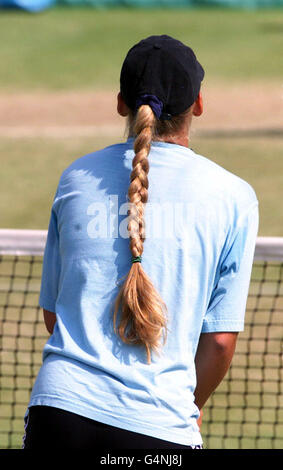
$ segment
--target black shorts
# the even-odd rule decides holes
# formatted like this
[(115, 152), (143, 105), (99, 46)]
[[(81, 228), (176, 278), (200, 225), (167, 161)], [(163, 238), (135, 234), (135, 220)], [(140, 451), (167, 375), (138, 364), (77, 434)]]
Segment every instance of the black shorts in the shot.
[(25, 420), (25, 434), (23, 440), (23, 449), (82, 449), (102, 450), (111, 449), (182, 449), (201, 448), (201, 446), (185, 446), (122, 429), (89, 419), (79, 415), (60, 409), (47, 406), (34, 406), (29, 409), (29, 412)]

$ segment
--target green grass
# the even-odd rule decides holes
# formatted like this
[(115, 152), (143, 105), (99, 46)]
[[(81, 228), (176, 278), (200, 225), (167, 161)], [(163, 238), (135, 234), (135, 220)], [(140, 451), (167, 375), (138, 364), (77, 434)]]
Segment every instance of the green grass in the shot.
[[(60, 174), (67, 165), (80, 156), (114, 142), (115, 139), (107, 138), (93, 139), (89, 138), (53, 139), (20, 139), (16, 140), (0, 139), (1, 169), (0, 177), (1, 195), (0, 203), (1, 227), (14, 228), (46, 229), (49, 217), (49, 212)], [(280, 197), (282, 193), (283, 177), (282, 139), (254, 138), (223, 139), (201, 138), (192, 139), (191, 145), (194, 150), (206, 156), (247, 181), (255, 188), (260, 204), (260, 225), (259, 234), (263, 236), (283, 236), (282, 211)]]
[[(283, 10), (260, 10), (256, 11), (209, 9), (161, 9), (125, 9), (99, 10), (90, 8), (74, 9), (55, 8), (36, 15), (26, 14), (17, 11), (0, 13), (0, 60), (2, 64), (0, 78), (0, 92), (15, 92), (25, 90), (81, 90), (117, 87), (121, 64), (126, 52), (133, 43), (148, 35), (167, 33), (184, 41), (193, 47), (206, 70), (206, 80), (210, 83), (267, 80), (282, 80), (283, 71), (282, 50), (283, 22)], [(78, 139), (62, 140), (36, 138), (32, 140), (0, 139), (1, 163), (0, 181), (1, 185), (0, 210), (2, 227), (42, 228), (46, 227), (47, 216), (60, 171), (78, 156), (112, 142), (112, 139)], [(255, 188), (260, 201), (261, 215), (260, 233), (264, 235), (283, 235), (283, 227), (279, 204), (282, 185), (283, 164), (280, 139), (232, 139), (198, 139), (193, 144), (203, 153), (250, 182)]]
[(241, 138), (235, 139), (223, 138), (221, 139), (208, 139), (196, 140), (196, 149), (208, 157), (228, 170), (236, 174), (250, 183), (255, 190), (259, 201), (260, 217), (259, 236), (283, 236), (283, 219), (281, 205), (283, 180), (282, 138), (254, 138)]
[(89, 8), (77, 9), (56, 8), (34, 15), (24, 14), (20, 12), (1, 12), (0, 21), (0, 61), (2, 65), (0, 77), (0, 89), (10, 91), (29, 89), (88, 89), (117, 86), (121, 64), (128, 49), (138, 40), (152, 34), (170, 34), (192, 46), (198, 57), (205, 67), (207, 80), (281, 80), (283, 72), (282, 49), (283, 25), (283, 10), (260, 10), (256, 11), (209, 9), (196, 9), (156, 10), (128, 9), (98, 10)]

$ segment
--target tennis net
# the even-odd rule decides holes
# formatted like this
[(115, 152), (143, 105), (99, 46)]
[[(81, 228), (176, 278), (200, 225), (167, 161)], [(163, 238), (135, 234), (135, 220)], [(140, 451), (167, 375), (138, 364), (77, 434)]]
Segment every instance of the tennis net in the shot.
[[(227, 376), (205, 405), (202, 430), (205, 447), (210, 449), (241, 448), (262, 449), (260, 448), (276, 449), (283, 448), (283, 238), (271, 237), (258, 237), (247, 306), (245, 331), (240, 334), (235, 355)], [(23, 420), (33, 383), (42, 360), (42, 349), (48, 337), (38, 303), (41, 276), (42, 260), (46, 237), (46, 231), (14, 230), (0, 230), (0, 449), (21, 448), (23, 432)]]

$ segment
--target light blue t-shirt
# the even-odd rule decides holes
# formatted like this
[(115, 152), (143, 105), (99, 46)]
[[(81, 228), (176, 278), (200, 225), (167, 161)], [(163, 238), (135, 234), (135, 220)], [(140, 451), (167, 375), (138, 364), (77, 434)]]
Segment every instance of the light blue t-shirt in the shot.
[(29, 405), (44, 405), (58, 407), (110, 425), (184, 445), (197, 445), (203, 443), (197, 424), (199, 411), (194, 403), (196, 380), (194, 359), (201, 332), (242, 331), (258, 225), (258, 204), (256, 196), (250, 185), (206, 158), (185, 147), (162, 142), (153, 142), (149, 156), (149, 198), (145, 208), (146, 239), (142, 259), (142, 266), (165, 301), (168, 311), (168, 331), (167, 340), (159, 355), (153, 353), (151, 365), (147, 364), (145, 347), (124, 344), (113, 331), (113, 304), (124, 277), (131, 267), (131, 255), (127, 230), (127, 198), (133, 155), (133, 138), (125, 143), (114, 145), (79, 158), (62, 173), (53, 203), (44, 258), (40, 299), (40, 306), (56, 314), (55, 330), (44, 347), (43, 362), (33, 389)]

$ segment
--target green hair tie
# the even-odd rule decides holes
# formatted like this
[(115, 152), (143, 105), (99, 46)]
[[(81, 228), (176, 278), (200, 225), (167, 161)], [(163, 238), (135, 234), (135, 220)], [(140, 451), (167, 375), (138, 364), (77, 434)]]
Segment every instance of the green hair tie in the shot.
[(132, 257), (132, 263), (140, 262), (140, 264), (142, 260), (141, 256), (136, 256), (138, 257)]

